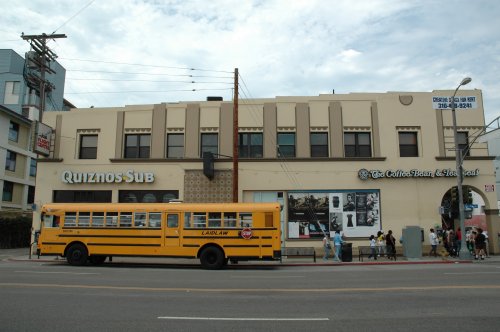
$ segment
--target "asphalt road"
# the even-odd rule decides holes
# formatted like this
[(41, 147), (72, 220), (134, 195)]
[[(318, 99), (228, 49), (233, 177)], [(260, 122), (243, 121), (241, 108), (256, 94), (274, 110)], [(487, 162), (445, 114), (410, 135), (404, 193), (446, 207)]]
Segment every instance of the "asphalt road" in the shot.
[(391, 265), (355, 266), (315, 266), (259, 267), (229, 266), (227, 270), (215, 271), (203, 270), (197, 266), (108, 264), (98, 267), (74, 267), (62, 262), (4, 261), (0, 261), (0, 331), (232, 331), (425, 331), (444, 330), (467, 331), (498, 331), (500, 314), (500, 262), (490, 262), (467, 264)]

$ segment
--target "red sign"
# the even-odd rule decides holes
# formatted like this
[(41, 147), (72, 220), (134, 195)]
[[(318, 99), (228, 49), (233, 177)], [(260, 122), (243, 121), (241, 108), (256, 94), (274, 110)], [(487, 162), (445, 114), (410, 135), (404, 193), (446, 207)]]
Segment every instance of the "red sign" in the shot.
[(241, 232), (241, 236), (245, 239), (249, 239), (251, 238), (253, 234), (252, 235), (252, 230), (249, 228), (243, 228)]

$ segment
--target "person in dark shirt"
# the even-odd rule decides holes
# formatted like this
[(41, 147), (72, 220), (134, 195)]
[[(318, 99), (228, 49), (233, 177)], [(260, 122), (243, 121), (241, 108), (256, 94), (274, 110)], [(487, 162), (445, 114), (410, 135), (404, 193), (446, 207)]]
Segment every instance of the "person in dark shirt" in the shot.
[(478, 227), (477, 234), (474, 241), (475, 243), (475, 259), (477, 260), (479, 259), (484, 260), (485, 255), (485, 251), (486, 239), (482, 229)]
[(395, 260), (396, 256), (395, 239), (393, 235), (392, 230), (389, 230), (388, 233), (385, 238), (386, 240), (387, 257), (390, 259), (394, 258)]

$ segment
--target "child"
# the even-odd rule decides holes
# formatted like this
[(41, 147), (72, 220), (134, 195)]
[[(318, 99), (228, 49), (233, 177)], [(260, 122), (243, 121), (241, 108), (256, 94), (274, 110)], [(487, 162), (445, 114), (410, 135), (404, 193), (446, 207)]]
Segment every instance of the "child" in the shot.
[(368, 258), (369, 258), (373, 257), (375, 261), (376, 259), (377, 261), (376, 247), (376, 243), (375, 236), (373, 235), (371, 235), (369, 239), (370, 241), (370, 247), (371, 253)]

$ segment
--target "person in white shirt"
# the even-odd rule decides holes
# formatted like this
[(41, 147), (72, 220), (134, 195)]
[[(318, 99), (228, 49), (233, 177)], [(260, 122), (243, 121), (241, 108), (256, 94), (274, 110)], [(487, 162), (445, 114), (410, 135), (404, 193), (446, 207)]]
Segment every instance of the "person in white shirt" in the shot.
[(429, 256), (432, 256), (437, 257), (437, 246), (439, 243), (438, 237), (437, 236), (433, 228), (430, 229), (429, 237), (429, 241), (431, 245), (431, 251), (429, 252)]

